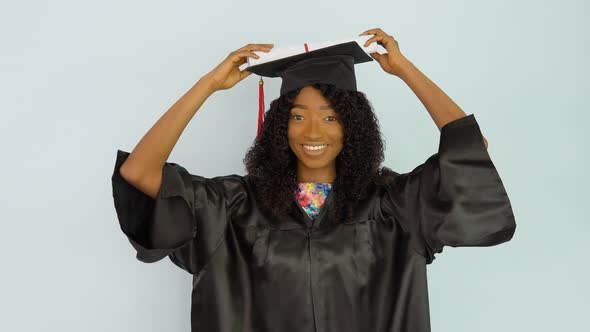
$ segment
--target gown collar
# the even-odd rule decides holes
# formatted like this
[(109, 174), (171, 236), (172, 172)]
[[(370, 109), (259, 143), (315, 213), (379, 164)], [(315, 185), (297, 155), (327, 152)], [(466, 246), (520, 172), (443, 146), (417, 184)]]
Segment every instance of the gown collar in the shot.
[(334, 193), (333, 187), (328, 194), (322, 206), (318, 215), (314, 221), (301, 206), (295, 197), (293, 199), (293, 204), (295, 204), (297, 209), (296, 213), (298, 220), (303, 220), (304, 226), (310, 229), (316, 229), (324, 226), (329, 224), (333, 224), (335, 222), (329, 222), (329, 210), (332, 206), (333, 202), (332, 204)]

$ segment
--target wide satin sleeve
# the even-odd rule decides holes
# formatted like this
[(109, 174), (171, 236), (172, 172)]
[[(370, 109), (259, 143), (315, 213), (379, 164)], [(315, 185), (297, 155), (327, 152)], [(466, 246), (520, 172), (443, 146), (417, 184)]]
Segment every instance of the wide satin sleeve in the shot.
[(121, 229), (137, 252), (137, 259), (150, 264), (168, 256), (174, 264), (191, 273), (196, 274), (204, 267), (224, 239), (224, 234), (228, 220), (229, 211), (245, 194), (242, 184), (242, 177), (235, 175), (214, 178), (210, 179), (190, 174), (186, 169), (176, 163), (166, 163), (163, 170), (161, 187), (155, 199), (143, 193), (127, 182), (119, 173), (120, 167), (129, 156), (128, 152), (118, 150), (112, 182), (114, 204)]
[(419, 253), (423, 255), (429, 264), (434, 260), (434, 254), (442, 252), (444, 246), (458, 247), (463, 246), (493, 246), (510, 240), (514, 234), (516, 225), (510, 201), (499, 175), (486, 149), (481, 132), (473, 114), (451, 122), (441, 128), (439, 151), (410, 172), (398, 175), (389, 182), (383, 197), (382, 208), (400, 222), (401, 226), (411, 237), (411, 243)]

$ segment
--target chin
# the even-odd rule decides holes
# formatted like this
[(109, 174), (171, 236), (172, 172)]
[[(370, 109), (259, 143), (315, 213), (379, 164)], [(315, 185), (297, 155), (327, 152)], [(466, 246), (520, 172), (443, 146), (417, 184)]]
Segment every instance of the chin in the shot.
[(320, 169), (325, 168), (330, 164), (328, 163), (308, 162), (305, 161), (303, 161), (304, 166), (309, 169)]
[(304, 158), (300, 159), (301, 163), (307, 168), (310, 169), (320, 169), (329, 167), (333, 162), (333, 160), (328, 160), (323, 158), (318, 160), (311, 160), (307, 158)]

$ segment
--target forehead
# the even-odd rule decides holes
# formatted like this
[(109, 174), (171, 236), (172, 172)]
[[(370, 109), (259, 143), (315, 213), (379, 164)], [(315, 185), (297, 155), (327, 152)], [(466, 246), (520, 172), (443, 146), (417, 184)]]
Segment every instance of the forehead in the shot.
[(299, 93), (294, 100), (294, 104), (316, 104), (329, 105), (330, 101), (322, 95), (320, 90), (310, 86), (306, 86)]

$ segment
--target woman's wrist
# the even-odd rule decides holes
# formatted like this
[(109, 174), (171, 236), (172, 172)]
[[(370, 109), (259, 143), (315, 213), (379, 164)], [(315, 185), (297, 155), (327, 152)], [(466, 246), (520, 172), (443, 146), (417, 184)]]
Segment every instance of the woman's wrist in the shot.
[(204, 75), (206, 76), (201, 77), (197, 83), (196, 82), (195, 86), (200, 86), (208, 96), (209, 96), (216, 92), (217, 90), (214, 83), (208, 76), (209, 75)]
[(404, 81), (405, 81), (414, 74), (416, 69), (417, 69), (411, 61), (406, 58), (403, 58), (400, 62), (396, 71), (396, 76), (397, 76)]

